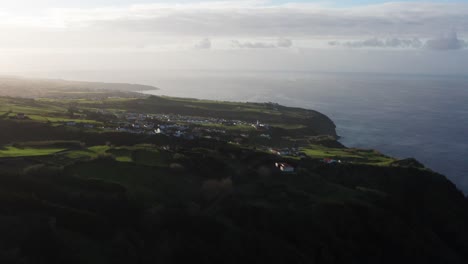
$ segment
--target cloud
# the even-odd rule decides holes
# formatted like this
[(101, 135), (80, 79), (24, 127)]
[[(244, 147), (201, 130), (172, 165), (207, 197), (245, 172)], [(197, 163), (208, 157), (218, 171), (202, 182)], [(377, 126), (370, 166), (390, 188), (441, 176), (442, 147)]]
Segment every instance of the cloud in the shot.
[(198, 43), (194, 46), (197, 49), (211, 49), (212, 44), (210, 39), (209, 38), (205, 38), (203, 39)]
[(418, 38), (407, 39), (395, 38), (380, 39), (375, 37), (369, 39), (353, 41), (339, 42), (341, 41), (330, 41), (328, 44), (331, 46), (341, 46), (353, 48), (420, 48), (423, 46), (423, 42)]
[(232, 46), (236, 48), (241, 48), (260, 49), (275, 48), (277, 47), (273, 44), (261, 42), (241, 42), (237, 40), (232, 40)]
[(284, 38), (279, 38), (277, 42), (277, 47), (285, 48), (289, 48), (293, 46), (293, 44), (292, 40)]
[[(154, 50), (163, 49), (173, 50), (202, 49), (214, 49), (210, 39), (203, 39), (207, 36), (217, 39), (216, 49), (232, 48), (245, 49), (249, 48), (264, 49), (299, 47), (303, 48), (315, 47), (318, 41), (322, 41), (318, 46), (323, 47), (324, 39), (336, 39), (327, 45), (360, 48), (418, 48), (425, 45), (430, 49), (456, 48), (462, 46), (451, 39), (439, 40), (433, 40), (426, 45), (422, 40), (432, 37), (435, 32), (442, 32), (448, 28), (453, 28), (459, 32), (460, 36), (468, 36), (468, 3), (437, 3), (421, 2), (415, 3), (401, 2), (349, 7), (334, 7), (328, 4), (278, 4), (279, 1), (258, 0), (252, 1), (218, 1), (166, 3), (104, 6), (97, 8), (57, 8), (42, 10), (31, 15), (27, 12), (21, 15), (5, 12), (0, 14), (0, 48), (11, 49), (19, 48), (59, 50), (98, 49), (103, 51), (115, 49), (125, 50), (144, 45), (148, 49)], [(384, 38), (387, 36), (398, 36), (395, 38)], [(378, 36), (379, 38), (368, 38), (368, 36)], [(275, 39), (279, 36), (288, 36), (284, 38)], [(250, 41), (231, 41), (233, 39)]]
[(438, 37), (439, 38), (430, 39), (427, 41), (425, 47), (429, 49), (436, 50), (457, 50), (461, 49), (466, 48), (468, 44), (466, 41), (459, 39), (457, 33), (453, 31), (447, 35)]
[(240, 48), (259, 49), (263, 49), (284, 48), (289, 48), (293, 46), (293, 43), (291, 39), (284, 38), (280, 38), (275, 42), (277, 43), (261, 42), (249, 42), (251, 41), (242, 42), (238, 40), (232, 40), (231, 42), (231, 46), (235, 48)]
[(468, 3), (406, 3), (400, 2), (343, 8), (314, 4), (264, 4), (270, 1), (225, 1), (223, 2), (214, 2), (175, 4), (144, 4), (116, 7), (86, 8), (65, 8), (48, 10), (44, 16), (21, 17), (3, 16), (0, 22), (0, 26), (8, 26), (80, 29), (107, 30), (134, 32), (146, 32), (175, 35), (218, 36), (258, 36), (269, 37), (281, 35), (296, 36), (355, 36), (384, 34), (421, 35), (429, 36), (433, 31), (442, 31), (447, 28), (455, 27), (460, 33), (468, 33)]
[(343, 42), (335, 40), (328, 42), (329, 46), (341, 47), (356, 48), (413, 48), (415, 49), (424, 48), (432, 50), (458, 50), (463, 49), (468, 47), (468, 42), (462, 39), (460, 39), (455, 31), (453, 31), (448, 34), (440, 36), (436, 38), (432, 38), (424, 41), (418, 38), (409, 39), (391, 38), (384, 39), (374, 38), (367, 39), (363, 40), (347, 41)]

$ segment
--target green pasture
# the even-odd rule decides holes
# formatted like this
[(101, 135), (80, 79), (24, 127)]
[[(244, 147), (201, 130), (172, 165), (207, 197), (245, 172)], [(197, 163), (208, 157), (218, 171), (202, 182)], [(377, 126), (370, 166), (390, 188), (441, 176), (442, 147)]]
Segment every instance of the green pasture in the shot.
[(9, 146), (4, 148), (0, 149), (0, 158), (21, 157), (42, 156), (44, 156), (54, 154), (66, 150), (62, 148), (20, 148)]
[(357, 163), (362, 163), (376, 165), (381, 165), (383, 166), (388, 165), (395, 160), (380, 153), (372, 150), (368, 150), (341, 148), (329, 148), (321, 146), (315, 145), (311, 145), (307, 147), (299, 149), (303, 152), (308, 156), (314, 158), (329, 158), (346, 160), (353, 161)]

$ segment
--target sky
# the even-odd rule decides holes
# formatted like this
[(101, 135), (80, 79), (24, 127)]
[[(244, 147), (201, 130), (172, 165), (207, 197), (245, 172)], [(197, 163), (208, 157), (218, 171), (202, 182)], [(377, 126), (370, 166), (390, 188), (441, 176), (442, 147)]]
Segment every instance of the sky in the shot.
[(369, 0), (313, 1), (258, 0), (244, 1), (211, 1), (97, 0), (66, 1), (62, 0), (0, 1), (0, 73), (69, 70), (143, 70), (166, 69), (261, 70), (303, 70), (317, 71), (452, 74), (468, 75), (468, 0), (452, 1), (373, 1)]

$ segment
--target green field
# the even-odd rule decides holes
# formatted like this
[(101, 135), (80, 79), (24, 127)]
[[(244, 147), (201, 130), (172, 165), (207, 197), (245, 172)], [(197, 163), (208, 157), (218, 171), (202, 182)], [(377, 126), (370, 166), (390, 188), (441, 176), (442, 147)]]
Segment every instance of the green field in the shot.
[(129, 146), (121, 147), (113, 147), (102, 145), (104, 146), (95, 146), (83, 149), (73, 150), (68, 151), (63, 153), (69, 158), (72, 159), (82, 159), (87, 160), (105, 156), (110, 157), (116, 161), (121, 162), (133, 162), (137, 164), (148, 166), (158, 166), (167, 167), (168, 161), (171, 157), (165, 153), (162, 153), (156, 149), (152, 146), (142, 145)]
[(351, 149), (343, 148), (338, 149), (336, 148), (329, 148), (321, 146), (316, 145), (312, 145), (301, 149), (305, 154), (312, 158), (328, 158), (339, 159), (347, 161), (353, 161), (359, 163), (369, 164), (376, 165), (387, 165), (396, 160), (380, 153), (372, 150)]
[(66, 149), (56, 148), (25, 148), (7, 147), (3, 148), (5, 149), (0, 149), (0, 158), (20, 157), (39, 156), (44, 156), (54, 154), (62, 151)]
[(109, 146), (92, 146), (92, 147), (81, 149), (75, 150), (71, 150), (64, 153), (68, 158), (75, 159), (93, 159), (98, 157), (101, 155), (105, 155), (106, 153), (110, 148)]
[(231, 126), (227, 125), (212, 123), (204, 123), (199, 125), (215, 129), (220, 129), (230, 131), (240, 131), (244, 132), (253, 131), (256, 129), (250, 125), (235, 125)]
[(121, 148), (115, 148), (107, 150), (106, 153), (108, 153), (112, 155), (115, 159), (116, 161), (123, 162), (131, 162), (133, 161), (132, 156), (132, 150), (128, 148), (123, 148), (123, 147)]

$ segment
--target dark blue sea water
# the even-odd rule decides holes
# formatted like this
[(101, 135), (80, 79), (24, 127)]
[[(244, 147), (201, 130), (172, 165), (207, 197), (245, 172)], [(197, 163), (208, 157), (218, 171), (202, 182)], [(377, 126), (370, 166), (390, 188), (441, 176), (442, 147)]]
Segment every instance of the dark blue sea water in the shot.
[(89, 73), (57, 76), (64, 78), (142, 83), (157, 86), (161, 90), (149, 92), (153, 94), (221, 100), (265, 102), (269, 101), (291, 106), (303, 107), (320, 111), (333, 119), (344, 144), (351, 147), (372, 148), (395, 157), (415, 157), (432, 169), (446, 175), (461, 189), (468, 194), (468, 78), (457, 76), (396, 75), (374, 74), (340, 74), (300, 72), (241, 72), (237, 71), (227, 72), (205, 71), (167, 71), (163, 72), (147, 72), (110, 74), (107, 76), (97, 72), (94, 76)]

